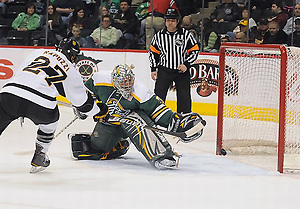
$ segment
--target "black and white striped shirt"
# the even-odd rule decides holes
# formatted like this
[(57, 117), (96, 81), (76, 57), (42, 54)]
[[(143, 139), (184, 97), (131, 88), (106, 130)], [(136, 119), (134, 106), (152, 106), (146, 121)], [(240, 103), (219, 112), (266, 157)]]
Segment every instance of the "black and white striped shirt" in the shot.
[(169, 69), (176, 70), (180, 64), (185, 64), (188, 69), (191, 64), (195, 61), (198, 55), (199, 51), (199, 46), (196, 40), (191, 33), (187, 30), (183, 28), (178, 28), (178, 30), (173, 33), (171, 33), (164, 28), (153, 36), (149, 52), (149, 55), (151, 71), (156, 71), (159, 66), (165, 67)]

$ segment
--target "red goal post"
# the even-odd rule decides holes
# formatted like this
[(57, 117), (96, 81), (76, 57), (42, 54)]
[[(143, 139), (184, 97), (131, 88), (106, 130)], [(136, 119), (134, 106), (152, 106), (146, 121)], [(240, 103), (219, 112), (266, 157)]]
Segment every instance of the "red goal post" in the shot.
[(221, 155), (221, 150), (225, 149), (227, 153), (240, 154), (272, 155), (277, 155), (277, 170), (282, 173), (285, 169), (300, 170), (300, 63), (300, 48), (292, 47), (286, 47), (282, 45), (264, 45), (233, 43), (225, 43), (220, 47), (219, 68), (218, 113), (217, 122), (217, 148), (216, 153)]

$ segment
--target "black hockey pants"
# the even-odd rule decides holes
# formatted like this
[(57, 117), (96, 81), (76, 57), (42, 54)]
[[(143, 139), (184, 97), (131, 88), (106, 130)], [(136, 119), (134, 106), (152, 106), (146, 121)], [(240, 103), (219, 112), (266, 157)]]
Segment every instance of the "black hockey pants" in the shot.
[(54, 109), (50, 109), (42, 107), (30, 101), (14, 95), (7, 93), (0, 93), (0, 135), (12, 121), (20, 117), (24, 117), (28, 118), (33, 121), (35, 125), (44, 124), (50, 124), (55, 122), (59, 120), (59, 115), (58, 106)]

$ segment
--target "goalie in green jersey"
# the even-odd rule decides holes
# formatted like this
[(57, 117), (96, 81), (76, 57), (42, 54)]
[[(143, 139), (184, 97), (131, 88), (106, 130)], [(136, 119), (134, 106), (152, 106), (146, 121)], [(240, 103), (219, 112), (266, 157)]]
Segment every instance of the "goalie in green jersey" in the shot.
[[(141, 152), (148, 162), (155, 167), (159, 169), (165, 169), (177, 167), (176, 158), (176, 154), (169, 143), (161, 132), (145, 127), (162, 127), (171, 132), (182, 132), (187, 133), (180, 140), (187, 143), (199, 138), (203, 132), (203, 128), (206, 123), (198, 113), (190, 113), (182, 114), (172, 112), (163, 102), (159, 97), (149, 91), (147, 87), (140, 81), (136, 79), (131, 66), (124, 64), (116, 66), (112, 71), (100, 71), (96, 73), (89, 79), (85, 83), (86, 86), (96, 98), (99, 101), (106, 104), (108, 108), (108, 115), (104, 118), (94, 118), (97, 122), (92, 134), (81, 133), (68, 135), (70, 136), (72, 144), (73, 157), (79, 160), (100, 160), (113, 159), (125, 154), (129, 147), (131, 141), (140, 153)], [(76, 114), (85, 119), (84, 115), (77, 111)]]

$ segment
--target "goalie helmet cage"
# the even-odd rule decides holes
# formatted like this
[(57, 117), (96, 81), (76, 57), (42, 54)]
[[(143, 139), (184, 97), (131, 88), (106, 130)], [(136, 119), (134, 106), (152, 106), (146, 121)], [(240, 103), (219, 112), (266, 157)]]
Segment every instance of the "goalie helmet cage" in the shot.
[(295, 171), (300, 169), (300, 48), (292, 47), (286, 47), (282, 45), (264, 45), (233, 43), (225, 43), (220, 47), (219, 68), (218, 113), (217, 122), (217, 140), (216, 153), (221, 155), (224, 148), (227, 153), (239, 154), (274, 155), (277, 159), (277, 170), (281, 173), (287, 170)]

